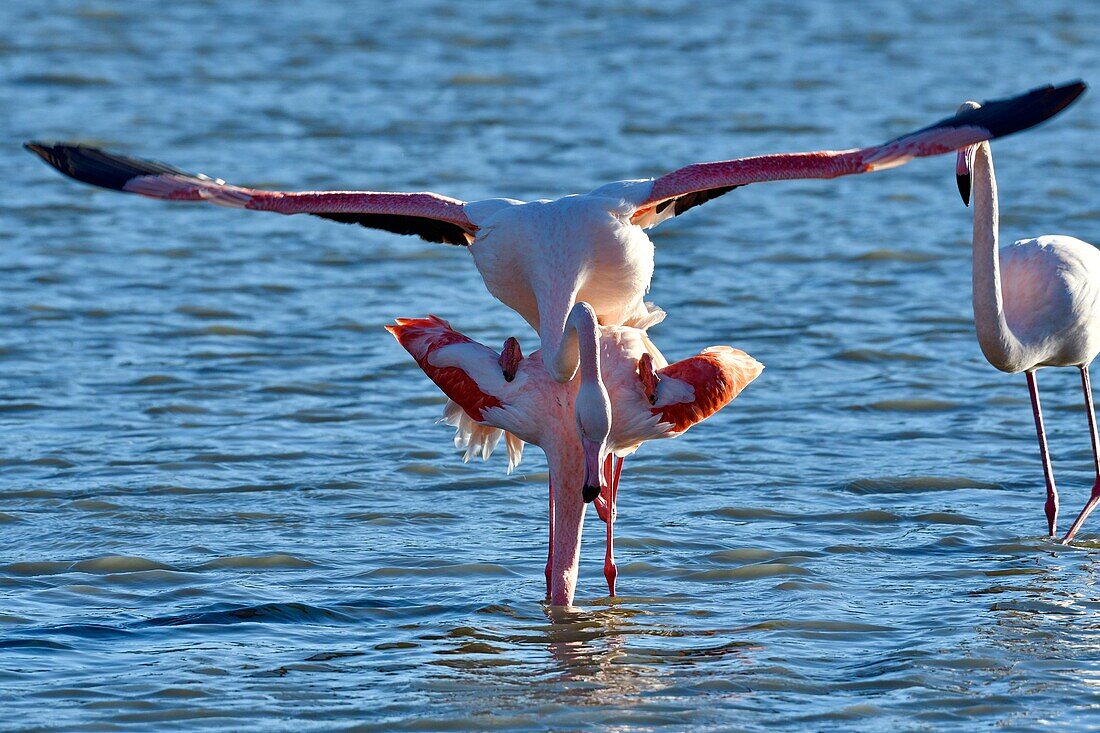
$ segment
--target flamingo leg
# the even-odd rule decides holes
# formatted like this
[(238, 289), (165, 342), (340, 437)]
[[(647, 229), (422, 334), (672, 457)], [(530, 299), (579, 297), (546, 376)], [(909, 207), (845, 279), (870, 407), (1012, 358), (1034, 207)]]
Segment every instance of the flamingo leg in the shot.
[(614, 559), (613, 547), (614, 537), (613, 527), (617, 511), (617, 492), (623, 464), (625, 459), (620, 457), (615, 457), (615, 464), (613, 473), (610, 469), (611, 456), (608, 456), (608, 462), (607, 466), (610, 480), (608, 481), (609, 491), (609, 499), (607, 509), (606, 542), (604, 573), (609, 591), (609, 596), (613, 597), (617, 594), (615, 588), (618, 571)]
[(1047, 493), (1045, 508), (1049, 536), (1054, 537), (1059, 504), (1057, 490), (1047, 443), (1036, 379), (1034, 371), (1027, 371), (1026, 374), (1032, 405), (1046, 485)]
[(609, 453), (605, 458), (602, 468), (602, 482), (601, 493), (593, 503), (600, 520), (606, 523), (609, 521), (611, 494), (612, 472), (613, 474), (612, 464), (613, 456)]
[(1088, 365), (1081, 368), (1082, 385), (1087, 413), (1094, 461), (1095, 476), (1096, 476), (1089, 500), (1071, 526), (1063, 540), (1064, 544), (1072, 540), (1082, 524), (1100, 501), (1100, 436), (1098, 436)]
[(545, 568), (546, 590), (546, 598), (550, 600), (551, 594), (551, 582), (552, 562), (554, 551), (554, 496), (551, 482), (549, 485), (549, 499), (548, 503), (549, 509), (549, 517), (548, 558)]

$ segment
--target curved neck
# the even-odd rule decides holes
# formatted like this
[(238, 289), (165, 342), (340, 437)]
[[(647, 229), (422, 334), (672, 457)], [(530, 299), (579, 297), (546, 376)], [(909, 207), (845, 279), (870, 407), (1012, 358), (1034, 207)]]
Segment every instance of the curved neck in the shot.
[(597, 317), (594, 310), (588, 303), (580, 302), (575, 305), (571, 311), (566, 323), (566, 333), (570, 339), (575, 341), (579, 354), (579, 366), (582, 383), (602, 382), (599, 354), (599, 334)]
[(995, 367), (1013, 372), (1021, 350), (1020, 343), (1009, 327), (1005, 317), (999, 268), (998, 229), (998, 196), (990, 147), (987, 141), (976, 146), (972, 162), (973, 252), (972, 297), (977, 336), (984, 355)]
[(543, 345), (544, 361), (551, 376), (556, 382), (565, 383), (571, 381), (576, 374), (579, 366), (583, 380), (601, 379), (598, 354), (599, 345), (598, 321), (594, 310), (588, 303), (578, 302), (573, 305), (566, 318), (564, 324), (559, 325), (551, 321), (542, 320), (542, 324), (548, 332), (549, 339)]

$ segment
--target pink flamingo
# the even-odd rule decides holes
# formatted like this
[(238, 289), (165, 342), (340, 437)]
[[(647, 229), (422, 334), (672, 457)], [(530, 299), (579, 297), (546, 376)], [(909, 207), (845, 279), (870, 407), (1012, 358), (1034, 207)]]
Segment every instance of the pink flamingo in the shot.
[(985, 140), (1002, 137), (1038, 125), (1071, 103), (1085, 87), (1076, 82), (1056, 87), (1047, 86), (1010, 99), (994, 101), (877, 146), (848, 150), (769, 155), (687, 166), (655, 179), (618, 181), (585, 194), (532, 202), (503, 198), (466, 202), (433, 193), (386, 193), (359, 191), (278, 192), (241, 187), (155, 162), (131, 158), (80, 145), (29, 143), (25, 146), (66, 175), (97, 186), (168, 200), (208, 202), (230, 207), (290, 214), (302, 213), (468, 247), (490, 293), (517, 312), (539, 332), (546, 368), (559, 383), (571, 380), (579, 364), (577, 352), (565, 338), (567, 317), (576, 302), (590, 302), (601, 325), (646, 325), (651, 315), (645, 300), (654, 268), (654, 247), (645, 230), (738, 187), (759, 182), (796, 179), (826, 179), (896, 167), (918, 157), (943, 154)]
[[(547, 593), (553, 605), (571, 605), (575, 590), (585, 498), (595, 498), (603, 471), (609, 472), (608, 485), (616, 485), (622, 457), (614, 470), (599, 461), (609, 449), (624, 455), (646, 440), (678, 435), (724, 406), (761, 372), (762, 366), (743, 352), (727, 347), (713, 347), (696, 356), (658, 369), (645, 368), (652, 359), (644, 332), (624, 327), (599, 327), (593, 308), (582, 302), (575, 305), (566, 320), (567, 336), (578, 352), (580, 376), (562, 385), (551, 378), (545, 368), (542, 350), (519, 359), (501, 355), (459, 333), (440, 318), (402, 319), (388, 328), (433, 382), (473, 420), (503, 430), (520, 440), (539, 445), (546, 454), (549, 471), (550, 542), (547, 572)], [(614, 560), (609, 546), (604, 569), (611, 589), (614, 585)], [(608, 490), (608, 538), (610, 542), (616, 491)]]
[[(998, 196), (990, 146), (985, 142), (959, 152), (956, 169), (960, 193), (968, 205), (973, 194), (973, 306), (977, 336), (984, 356), (997, 369), (1010, 373), (1026, 372), (1047, 492), (1045, 508), (1049, 536), (1055, 537), (1058, 508), (1058, 496), (1048, 450), (1035, 372), (1047, 366), (1074, 366), (1080, 371), (1094, 460), (1095, 480), (1089, 499), (1062, 541), (1070, 542), (1100, 500), (1100, 448), (1088, 367), (1100, 351), (1100, 252), (1094, 246), (1068, 235), (1047, 235), (1020, 241), (999, 250)], [(967, 101), (962, 110), (977, 108), (977, 103)]]

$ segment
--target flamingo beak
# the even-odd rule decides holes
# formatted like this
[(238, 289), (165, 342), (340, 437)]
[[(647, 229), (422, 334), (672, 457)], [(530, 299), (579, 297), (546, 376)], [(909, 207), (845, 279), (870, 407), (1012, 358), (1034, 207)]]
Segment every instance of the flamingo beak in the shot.
[(582, 436), (581, 440), (584, 457), (583, 486), (583, 497), (586, 504), (594, 501), (601, 495), (602, 473), (600, 469), (600, 461), (603, 445)]
[(958, 150), (956, 165), (956, 178), (959, 191), (965, 206), (969, 206), (972, 184), (971, 173), (971, 169), (974, 151), (974, 145)]

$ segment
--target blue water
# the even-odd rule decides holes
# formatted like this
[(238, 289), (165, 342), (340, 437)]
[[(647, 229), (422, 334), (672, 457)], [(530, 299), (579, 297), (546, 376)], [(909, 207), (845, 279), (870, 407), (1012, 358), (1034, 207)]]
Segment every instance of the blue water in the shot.
[[(657, 730), (1081, 730), (1100, 727), (1100, 613), (1096, 596), (1100, 519), (1070, 548), (1043, 539), (1043, 487), (1024, 380), (993, 371), (976, 348), (970, 308), (969, 213), (957, 198), (951, 158), (927, 159), (875, 176), (745, 187), (654, 230), (658, 263), (651, 297), (671, 314), (651, 335), (674, 360), (722, 342), (746, 349), (769, 367), (729, 408), (679, 440), (649, 444), (626, 463), (617, 524), (620, 598), (609, 604), (602, 579), (602, 525), (589, 516), (575, 614), (551, 619), (542, 605), (546, 466), (534, 448), (509, 478), (503, 456), (464, 466), (437, 418), (443, 398), (381, 327), (396, 317), (435, 313), (493, 345), (514, 334), (532, 351), (531, 330), (487, 295), (465, 251), (330, 222), (154, 202), (74, 185), (19, 149), (25, 139), (82, 140), (260, 187), (433, 190), (465, 199), (556, 197), (618, 179), (658, 175), (685, 163), (762, 153), (869, 145), (949, 115), (964, 98), (990, 99), (1078, 76), (1100, 84), (1100, 6), (1094, 3), (813, 3), (403, 3), (125, 2), (44, 0), (0, 4), (0, 106), (4, 111), (0, 216), (0, 730)], [(1100, 94), (1095, 90), (1054, 123), (995, 145), (1006, 239), (1060, 232), (1100, 243)], [(1067, 526), (1092, 484), (1090, 451), (1076, 373), (1046, 369), (1040, 376)]]

